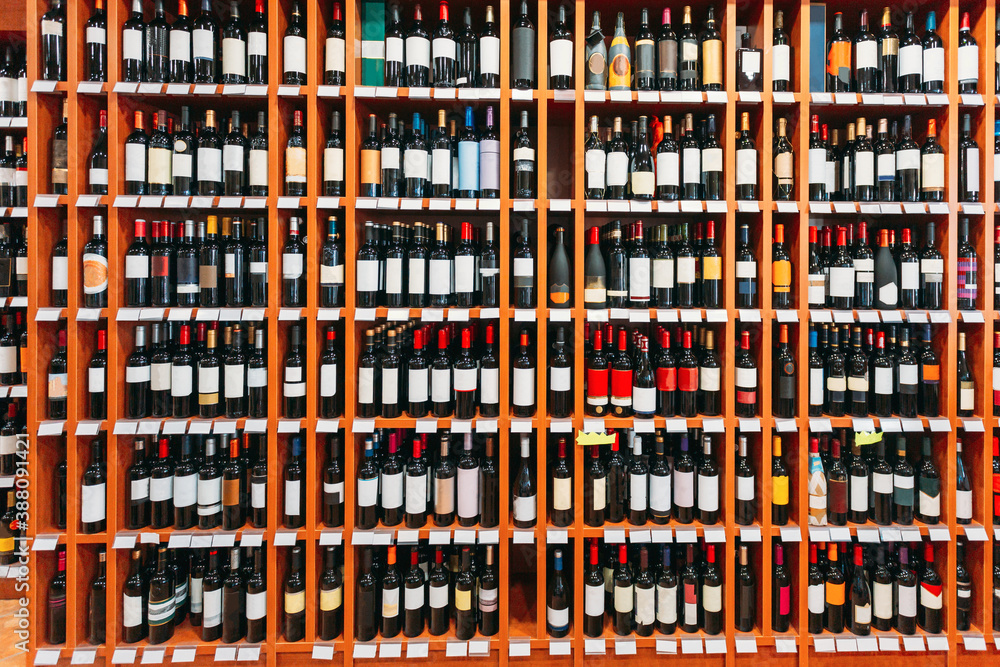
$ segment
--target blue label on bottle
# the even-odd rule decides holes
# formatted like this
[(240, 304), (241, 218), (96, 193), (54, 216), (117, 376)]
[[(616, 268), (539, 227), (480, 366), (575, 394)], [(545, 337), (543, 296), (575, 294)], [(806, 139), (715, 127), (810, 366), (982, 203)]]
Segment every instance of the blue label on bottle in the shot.
[(459, 164), (458, 175), (458, 189), (464, 191), (478, 191), (480, 170), (479, 165), (479, 147), (478, 142), (470, 141), (461, 141), (458, 147), (458, 160)]

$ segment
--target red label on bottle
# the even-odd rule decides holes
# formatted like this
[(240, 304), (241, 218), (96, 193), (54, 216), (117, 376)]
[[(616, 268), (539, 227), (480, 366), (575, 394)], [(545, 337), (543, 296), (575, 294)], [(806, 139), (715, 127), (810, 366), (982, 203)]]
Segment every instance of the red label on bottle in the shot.
[(994, 511), (994, 516), (1000, 516), (1000, 475), (994, 474), (992, 477), (992, 483)]
[(677, 372), (678, 376), (678, 386), (681, 391), (693, 392), (698, 390), (698, 368), (679, 368)]
[(608, 397), (609, 375), (609, 371), (606, 369), (587, 369), (587, 393), (589, 397)]
[(736, 395), (736, 399), (738, 403), (743, 404), (752, 405), (756, 403), (756, 391), (737, 390)]
[(831, 512), (843, 514), (848, 511), (847, 495), (847, 481), (831, 480), (828, 485), (828, 489), (829, 509)]
[(658, 390), (668, 392), (677, 390), (677, 372), (675, 367), (661, 367), (656, 369), (656, 382)]
[(613, 397), (631, 397), (632, 393), (633, 370), (621, 370), (613, 369), (611, 372), (611, 393)]
[(779, 614), (786, 615), (790, 613), (790, 586), (784, 586), (779, 589)]
[(684, 602), (687, 604), (696, 604), (697, 602), (696, 585), (693, 583), (684, 583)]
[(941, 596), (943, 592), (943, 584), (931, 584), (927, 582), (921, 582), (922, 589), (932, 596), (937, 597)]
[(154, 256), (152, 259), (152, 275), (158, 277), (167, 277), (169, 274), (169, 258), (160, 256)]

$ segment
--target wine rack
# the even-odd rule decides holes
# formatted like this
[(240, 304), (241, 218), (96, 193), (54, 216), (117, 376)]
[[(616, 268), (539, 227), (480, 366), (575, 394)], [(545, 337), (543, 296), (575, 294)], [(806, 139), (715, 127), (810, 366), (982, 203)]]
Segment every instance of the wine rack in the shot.
[[(933, 545), (945, 595), (943, 633), (928, 637), (918, 630), (919, 652), (893, 631), (877, 638), (878, 659), (900, 664), (913, 657), (952, 667), (996, 655), (991, 532), (992, 474), (989, 441), (999, 423), (990, 408), (993, 367), (988, 345), (997, 326), (990, 293), (994, 282), (994, 163), (989, 157), (996, 109), (993, 55), (996, 10), (993, 2), (931, 3), (946, 51), (946, 94), (907, 101), (904, 108), (886, 97), (809, 92), (810, 3), (787, 0), (717, 2), (715, 12), (726, 49), (723, 91), (659, 97), (658, 93), (587, 91), (584, 86), (585, 44), (593, 10), (601, 10), (606, 36), (621, 10), (632, 39), (641, 5), (585, 0), (566, 2), (573, 39), (573, 89), (549, 89), (548, 43), (559, 0), (531, 0), (528, 11), (537, 34), (537, 89), (526, 91), (511, 88), (511, 30), (518, 2), (496, 2), (502, 85), (494, 96), (361, 87), (361, 59), (348, 57), (345, 86), (322, 86), (323, 50), (332, 2), (306, 0), (308, 85), (280, 86), (282, 41), (292, 0), (278, 0), (267, 7), (270, 85), (241, 99), (221, 85), (174, 95), (169, 86), (120, 87), (121, 33), (131, 2), (107, 2), (109, 82), (84, 83), (83, 25), (93, 10), (93, 0), (69, 0), (67, 7), (68, 81), (39, 83), (39, 22), (47, 3), (33, 0), (8, 29), (27, 31), (29, 83), (29, 329), (30, 537), (67, 550), (67, 641), (62, 647), (45, 644), (46, 588), (56, 568), (55, 550), (33, 551), (29, 593), (34, 615), (29, 659), (61, 666), (93, 654), (97, 664), (241, 660), (274, 667), (330, 662), (346, 665), (382, 662), (400, 655), (399, 638), (374, 644), (354, 642), (355, 583), (360, 558), (357, 546), (374, 537), (354, 530), (355, 472), (363, 454), (364, 434), (374, 428), (455, 429), (458, 419), (355, 419), (356, 363), (368, 325), (387, 318), (459, 321), (468, 317), (498, 321), (500, 368), (509, 368), (519, 330), (529, 328), (537, 355), (537, 412), (524, 420), (510, 416), (511, 377), (500, 373), (501, 417), (471, 422), (472, 431), (498, 433), (501, 523), (475, 537), (499, 545), (500, 632), (473, 645), (427, 635), (403, 642), (404, 656), (417, 656), (426, 641), (430, 658), (461, 662), (582, 664), (589, 660), (626, 661), (668, 653), (702, 664), (832, 665), (848, 652), (874, 650), (850, 636), (810, 636), (806, 623), (809, 541), (871, 539), (874, 526), (808, 527), (808, 434), (843, 429), (930, 432), (942, 481), (942, 525), (916, 528)], [(162, 647), (121, 643), (122, 593), (131, 540), (169, 542), (174, 530), (126, 532), (125, 474), (134, 432), (148, 426), (124, 420), (124, 370), (138, 320), (167, 319), (175, 313), (122, 309), (124, 257), (136, 217), (154, 218), (169, 201), (124, 198), (124, 143), (134, 111), (177, 110), (184, 103), (194, 108), (266, 110), (271, 156), (268, 197), (185, 201), (174, 212), (267, 214), (270, 294), (266, 308), (242, 310), (242, 318), (268, 320), (269, 412), (266, 421), (239, 419), (239, 428), (265, 428), (268, 435), (267, 633), (262, 645), (202, 643), (196, 632), (182, 631)], [(601, 639), (583, 634), (583, 579), (590, 540), (647, 542), (659, 527), (587, 526), (583, 520), (585, 450), (572, 446), (574, 523), (561, 529), (546, 521), (554, 437), (634, 425), (633, 419), (584, 417), (584, 345), (572, 345), (574, 404), (570, 419), (547, 417), (546, 363), (552, 349), (539, 338), (565, 325), (569, 341), (583, 341), (585, 322), (701, 322), (712, 324), (722, 365), (722, 417), (651, 420), (655, 428), (712, 430), (722, 482), (719, 525), (669, 526), (674, 542), (702, 538), (716, 544), (723, 576), (723, 633), (617, 638), (608, 623)], [(545, 286), (551, 227), (564, 225), (571, 259), (571, 309), (548, 308), (540, 288), (535, 309), (514, 309), (510, 281), (502, 279), (497, 309), (356, 309), (354, 258), (367, 220), (499, 222), (500, 267), (510, 271), (512, 236), (525, 216), (531, 223), (538, 288)], [(442, 107), (456, 111), (468, 104), (495, 109), (502, 155), (508, 162), (521, 111), (528, 111), (537, 158), (536, 200), (512, 198), (513, 163), (501, 168), (499, 200), (402, 200), (359, 197), (357, 152), (346, 150), (344, 197), (322, 196), (323, 150), (333, 110), (343, 114), (345, 146), (360, 147), (369, 115), (414, 108), (427, 115)], [(965, 333), (977, 393), (974, 417), (958, 418), (955, 386), (943, 381), (940, 419), (808, 418), (808, 323), (884, 321), (931, 322), (944, 378), (954, 378), (959, 332)], [(585, 229), (616, 219), (654, 221), (680, 217), (716, 222), (716, 241), (724, 266), (723, 309), (588, 311), (583, 306)], [(857, 215), (915, 227), (933, 219), (945, 262), (946, 308), (940, 311), (810, 311), (806, 301), (809, 226), (856, 220)], [(689, 110), (699, 117), (714, 113), (724, 157), (724, 196), (716, 202), (587, 201), (583, 149), (592, 115), (608, 126), (614, 117), (673, 114), (675, 122)], [(855, 117), (899, 116), (905, 107), (919, 125), (933, 118), (948, 159), (945, 203), (888, 205), (808, 201), (809, 120), (813, 114), (841, 129)], [(319, 358), (330, 322), (342, 324), (345, 412), (340, 420), (319, 419), (317, 401), (310, 399), (304, 420), (281, 418), (281, 372), (290, 326), (302, 320), (308, 397), (318, 397)], [(343, 543), (344, 631), (331, 643), (316, 639), (322, 544)], [(107, 531), (81, 535), (81, 480), (91, 441), (99, 430), (107, 433)], [(109, 308), (83, 310), (81, 252), (93, 214), (104, 215), (108, 225)], [(319, 308), (319, 252), (328, 215), (336, 213), (345, 228), (347, 307)], [(280, 252), (292, 214), (303, 218), (308, 239), (306, 307), (290, 309), (280, 306)], [(521, 432), (532, 433), (540, 521), (534, 529), (515, 530), (508, 512)], [(324, 431), (343, 431), (346, 508), (344, 529), (324, 528), (318, 490), (327, 453)], [(295, 540), (305, 546), (306, 626), (304, 642), (286, 642), (281, 634), (281, 589)], [(288, 458), (290, 432), (305, 434), (305, 526), (292, 533), (281, 527), (281, 468)], [(772, 361), (780, 324), (786, 324), (798, 370), (798, 414), (793, 420), (772, 418)], [(959, 216), (970, 218), (970, 237), (979, 257), (980, 310), (958, 311), (955, 280)], [(735, 417), (735, 353), (743, 329), (750, 329), (759, 372), (758, 419)], [(100, 327), (108, 330), (108, 417), (100, 423), (85, 420), (86, 369)], [(981, 161), (981, 202), (959, 202), (957, 162), (960, 118), (970, 112)], [(562, 550), (572, 606), (568, 636), (549, 640), (544, 616), (554, 550)], [(751, 435), (748, 451), (757, 472), (758, 519), (748, 527), (734, 520), (737, 433)], [(47, 369), (62, 327), (68, 331), (69, 407), (64, 423), (45, 420)], [(302, 198), (283, 197), (284, 151), (296, 109), (305, 115), (308, 187)], [(735, 630), (737, 545), (746, 543), (758, 579), (757, 624), (750, 634)], [(759, 269), (758, 309), (734, 308), (737, 226), (745, 221)], [(745, 110), (759, 157), (759, 201), (736, 201), (736, 133)], [(101, 546), (108, 550), (106, 644), (87, 644), (87, 596)], [(738, 92), (734, 52), (740, 26), (748, 26), (763, 54), (764, 93)], [(779, 118), (785, 118), (795, 156), (793, 200), (775, 201), (771, 181), (772, 145)], [(969, 10), (979, 58), (980, 96), (959, 95), (956, 73), (960, 13)], [(101, 109), (108, 109), (109, 191), (105, 197), (86, 194), (86, 162)], [(781, 223), (792, 264), (792, 309), (774, 309), (771, 298), (773, 225)], [(792, 583), (791, 628), (776, 633), (771, 621), (774, 544), (780, 538)], [(774, 15), (781, 9), (792, 48), (791, 93), (769, 93)], [(773, 434), (780, 435), (791, 488), (789, 525), (772, 524), (770, 475)], [(68, 100), (69, 194), (51, 196), (49, 138), (61, 119), (63, 98)], [(966, 565), (973, 578), (972, 630), (956, 629), (955, 540), (967, 536)], [(69, 303), (61, 309), (50, 304), (50, 257), (64, 221), (68, 227)], [(973, 524), (955, 523), (956, 442), (961, 437), (973, 494)], [(56, 529), (48, 502), (56, 496), (52, 471), (64, 457), (68, 466), (68, 530)], [(362, 0), (346, 0), (344, 12), (348, 50), (361, 51)], [(439, 539), (441, 531), (425, 526), (413, 536), (396, 529), (390, 539)], [(842, 9), (852, 27), (858, 9), (882, 6), (852, 0)], [(454, 544), (472, 539), (466, 530), (450, 529), (446, 538)], [(232, 320), (235, 313), (202, 312), (197, 317)], [(234, 535), (238, 543), (254, 532), (247, 527)]]

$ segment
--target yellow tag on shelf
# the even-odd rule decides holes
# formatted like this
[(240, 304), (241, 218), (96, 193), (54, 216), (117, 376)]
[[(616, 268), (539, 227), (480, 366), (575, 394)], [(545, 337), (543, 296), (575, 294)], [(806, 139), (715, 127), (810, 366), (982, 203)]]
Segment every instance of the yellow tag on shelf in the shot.
[(593, 432), (587, 433), (580, 431), (577, 436), (577, 444), (581, 446), (600, 445), (609, 445), (614, 443), (615, 439), (615, 434), (611, 433)]
[(875, 432), (871, 433), (867, 432), (857, 432), (855, 435), (855, 442), (860, 445), (867, 445), (876, 443), (882, 440), (883, 432)]

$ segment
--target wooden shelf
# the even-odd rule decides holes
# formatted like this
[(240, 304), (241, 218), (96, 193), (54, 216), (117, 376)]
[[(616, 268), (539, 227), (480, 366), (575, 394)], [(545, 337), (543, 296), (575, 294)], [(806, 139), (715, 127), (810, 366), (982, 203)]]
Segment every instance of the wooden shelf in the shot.
[[(65, 647), (44, 644), (44, 611), (33, 618), (32, 653), (62, 665), (93, 656), (97, 664), (188, 659), (198, 664), (240, 658), (270, 667), (299, 666), (323, 660), (348, 667), (426, 643), (433, 659), (501, 664), (543, 660), (580, 666), (588, 659), (625, 661), (669, 652), (728, 667), (758, 659), (785, 665), (831, 664), (844, 656), (818, 651), (805, 628), (809, 538), (814, 528), (806, 525), (808, 433), (856, 426), (853, 417), (811, 418), (805, 414), (809, 322), (931, 322), (946, 377), (955, 369), (958, 331), (971, 331), (978, 415), (967, 423), (957, 417), (955, 392), (942, 385), (944, 406), (940, 419), (870, 419), (887, 431), (932, 433), (943, 482), (943, 517), (954, 517), (955, 442), (961, 436), (973, 488), (974, 525), (912, 526), (935, 541), (945, 592), (945, 633), (950, 651), (918, 654), (950, 667), (982, 659), (964, 643), (966, 635), (985, 638), (988, 656), (994, 651), (991, 543), (992, 472), (988, 442), (999, 422), (989, 412), (992, 368), (989, 346), (998, 316), (992, 307), (994, 197), (991, 131), (996, 117), (994, 3), (974, 0), (965, 5), (933, 3), (951, 74), (956, 71), (959, 13), (971, 10), (980, 56), (981, 97), (960, 96), (953, 75), (943, 96), (833, 96), (808, 92), (809, 4), (802, 0), (729, 0), (716, 8), (727, 49), (725, 90), (713, 93), (584, 91), (584, 44), (593, 11), (599, 9), (609, 38), (616, 10), (625, 11), (630, 40), (638, 26), (638, 6), (619, 7), (601, 0), (568, 0), (574, 38), (574, 88), (566, 92), (547, 88), (548, 37), (559, 0), (529, 1), (537, 33), (538, 89), (518, 92), (509, 88), (509, 38), (518, 3), (500, 1), (497, 22), (502, 41), (500, 89), (451, 91), (360, 86), (360, 61), (349, 59), (345, 86), (318, 85), (330, 3), (305, 0), (310, 84), (303, 86), (226, 87), (119, 84), (121, 26), (131, 9), (126, 0), (107, 2), (109, 83), (81, 82), (84, 51), (82, 29), (94, 0), (67, 0), (69, 81), (31, 85), (28, 119), (0, 119), (0, 131), (28, 131), (29, 199), (34, 208), (0, 209), (0, 218), (28, 219), (31, 278), (28, 301), (3, 304), (29, 308), (28, 429), (34, 436), (42, 424), (53, 434), (33, 437), (29, 461), (35, 474), (29, 534), (66, 547), (69, 619)], [(327, 431), (346, 431), (343, 470), (355, 472), (365, 431), (374, 428), (456, 428), (459, 420), (356, 418), (354, 374), (345, 377), (346, 412), (337, 420), (320, 419), (315, 401), (298, 422), (280, 419), (280, 372), (287, 326), (305, 319), (308, 395), (315, 396), (321, 333), (330, 322), (345, 328), (343, 362), (349, 370), (359, 355), (359, 333), (374, 320), (498, 319), (500, 340), (508, 340), (523, 323), (569, 323), (579, 341), (585, 322), (706, 323), (718, 328), (725, 388), (736, 382), (732, 354), (740, 326), (750, 324), (770, 340), (778, 323), (798, 328), (792, 344), (799, 367), (799, 416), (776, 420), (766, 411), (753, 421), (736, 418), (733, 392), (725, 392), (721, 417), (594, 420), (583, 413), (584, 346), (573, 348), (575, 399), (572, 417), (559, 420), (546, 415), (546, 373), (538, 372), (538, 412), (528, 421), (510, 417), (508, 375), (501, 374), (501, 417), (468, 421), (469, 430), (496, 431), (500, 446), (501, 504), (507, 507), (513, 473), (508, 455), (522, 430), (538, 440), (587, 428), (704, 428), (715, 433), (724, 491), (719, 525), (586, 526), (579, 511), (573, 524), (517, 529), (504, 511), (497, 529), (425, 527), (415, 532), (418, 539), (496, 540), (499, 552), (501, 626), (482, 657), (442, 636), (355, 643), (353, 619), (358, 540), (399, 539), (404, 527), (384, 527), (371, 534), (355, 530), (350, 481), (345, 527), (326, 528), (315, 491), (307, 494), (305, 527), (291, 533), (280, 528), (280, 469), (288, 432), (305, 430), (307, 475), (318, 485)], [(751, 224), (759, 268), (759, 309), (736, 310), (734, 281), (726, 280), (722, 309), (585, 310), (579, 297), (571, 309), (356, 309), (353, 290), (358, 233), (366, 219), (498, 219), (502, 231), (523, 214), (533, 218), (538, 285), (545, 285), (549, 223), (571, 225), (575, 294), (583, 294), (584, 229), (616, 218), (666, 220), (691, 214), (719, 222), (719, 249), (726, 267), (735, 262), (735, 224)], [(270, 468), (266, 541), (269, 627), (266, 642), (258, 647), (204, 643), (186, 622), (165, 647), (119, 645), (126, 551), (111, 548), (124, 535), (124, 469), (130, 462), (131, 433), (174, 430), (226, 432), (236, 427), (267, 431)], [(323, 126), (333, 108), (344, 114), (344, 145), (359, 147), (367, 113), (436, 108), (442, 104), (498, 108), (501, 155), (510, 155), (515, 114), (527, 108), (536, 129), (538, 196), (530, 201), (510, 198), (510, 170), (502, 169), (500, 199), (371, 198), (358, 196), (355, 152), (347, 151), (345, 196), (321, 195)], [(123, 395), (112, 393), (106, 421), (85, 421), (81, 385), (95, 328), (108, 327), (109, 387), (118, 383), (137, 323), (166, 320), (215, 318), (274, 321), (268, 329), (270, 411), (266, 420), (123, 420)], [(237, 309), (125, 309), (120, 280), (111, 279), (108, 309), (81, 309), (80, 253), (93, 214), (106, 215), (111, 276), (120, 276), (134, 218), (188, 215), (189, 207), (209, 212), (268, 216), (270, 292), (266, 307)], [(734, 546), (738, 538), (753, 544), (758, 582), (758, 624), (753, 633), (739, 633), (728, 611), (721, 636), (690, 635), (586, 638), (583, 633), (584, 540), (607, 537), (655, 541), (654, 532), (723, 541), (724, 609), (736, 608)], [(899, 116), (910, 110), (954, 124), (962, 113), (973, 113), (982, 163), (983, 202), (957, 201), (958, 132), (945, 130), (941, 138), (949, 159), (947, 202), (907, 204), (810, 202), (807, 195), (808, 117)], [(594, 201), (585, 199), (583, 153), (589, 118), (677, 113), (717, 114), (726, 174), (735, 173), (735, 137), (739, 113), (750, 112), (762, 169), (760, 201), (739, 202), (730, 177), (720, 201)], [(268, 197), (126, 197), (123, 192), (123, 145), (132, 109), (184, 105), (266, 110), (272, 163)], [(890, 223), (944, 223), (938, 242), (946, 259), (945, 311), (810, 311), (805, 302), (810, 219), (852, 220), (858, 216), (885, 216)], [(781, 9), (793, 49), (792, 92), (748, 94), (735, 88), (736, 26), (750, 26), (756, 47), (772, 43), (774, 12)], [(344, 542), (345, 633), (334, 642), (315, 641), (319, 544)], [(86, 465), (86, 445), (99, 429), (108, 432), (108, 531), (93, 535), (79, 534), (79, 479)], [(307, 641), (288, 643), (281, 634), (281, 589), (286, 547), (275, 544), (293, 539), (307, 544)], [(289, 216), (301, 216), (309, 245), (307, 305), (299, 310), (280, 307), (278, 254)], [(347, 303), (344, 308), (321, 308), (315, 274), (325, 219), (338, 214), (345, 230)], [(734, 482), (736, 432), (759, 431), (753, 454), (760, 492), (760, 515), (752, 527), (735, 524)], [(970, 215), (979, 259), (982, 310), (966, 314), (956, 309), (957, 225), (959, 215)], [(545, 602), (552, 548), (565, 548), (573, 602), (570, 635), (550, 641), (545, 630)], [(304, 198), (283, 197), (283, 152), (292, 108), (305, 111), (310, 181)], [(64, 425), (45, 420), (45, 379), (57, 328), (67, 328), (69, 374), (69, 413)], [(772, 540), (784, 539), (794, 582), (792, 630), (776, 633), (770, 624)], [(793, 201), (775, 201), (771, 189), (772, 137), (778, 116), (792, 119), (797, 191)], [(99, 547), (108, 548), (107, 645), (90, 648), (85, 640), (86, 595)], [(771, 524), (769, 434), (787, 437), (785, 457), (792, 472), (791, 520), (787, 527)], [(784, 223), (794, 269), (793, 310), (775, 310), (770, 299), (771, 227)], [(70, 173), (69, 195), (49, 195), (49, 139), (60, 120), (62, 96), (69, 100)], [(108, 108), (109, 193), (104, 197), (87, 194), (85, 168), (99, 109)], [(973, 577), (973, 630), (956, 632), (955, 538), (969, 535), (966, 564)], [(69, 231), (69, 304), (53, 309), (49, 294), (49, 256), (65, 222)], [(68, 530), (56, 530), (45, 501), (53, 487), (44, 471), (65, 457), (69, 473)], [(292, 0), (280, 0), (267, 7), (270, 82), (281, 80), (281, 42)], [(31, 607), (43, 611), (55, 559), (50, 551), (35, 551), (29, 580)], [(46, 3), (26, 3), (29, 81), (38, 79), (40, 46), (37, 25)], [(262, 532), (246, 526), (238, 532), (145, 530), (148, 539), (235, 539)], [(760, 406), (770, 405), (771, 345), (759, 349)], [(359, 44), (361, 0), (345, 0), (346, 43)], [(573, 452), (574, 507), (582, 508), (585, 456)], [(537, 446), (538, 499), (547, 499), (548, 447)], [(850, 536), (881, 534), (878, 526), (845, 526)], [(882, 5), (853, 1), (843, 11), (876, 10)], [(501, 232), (500, 266), (509, 266), (510, 248)], [(539, 370), (547, 367), (547, 345), (536, 344)], [(511, 350), (499, 345), (500, 366), (510, 367)], [(764, 81), (770, 81), (770, 47), (764, 46)], [(509, 281), (501, 281), (500, 304), (510, 304)], [(902, 665), (911, 653), (880, 656)]]

